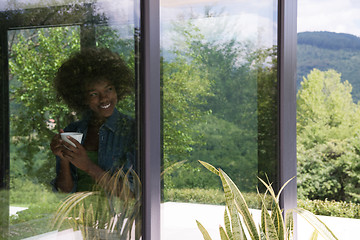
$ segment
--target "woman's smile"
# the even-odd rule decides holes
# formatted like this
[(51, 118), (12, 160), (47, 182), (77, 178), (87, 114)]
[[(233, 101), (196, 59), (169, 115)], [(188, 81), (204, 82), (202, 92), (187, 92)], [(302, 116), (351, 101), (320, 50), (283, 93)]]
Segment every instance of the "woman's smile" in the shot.
[(106, 109), (110, 107), (111, 106), (110, 102), (109, 104), (100, 106), (101, 108)]
[(87, 98), (89, 108), (92, 110), (97, 118), (106, 118), (112, 115), (113, 112), (117, 102), (117, 95), (116, 91), (114, 87), (109, 81), (105, 80), (102, 80), (96, 83), (95, 83), (88, 87), (87, 92), (88, 96)]

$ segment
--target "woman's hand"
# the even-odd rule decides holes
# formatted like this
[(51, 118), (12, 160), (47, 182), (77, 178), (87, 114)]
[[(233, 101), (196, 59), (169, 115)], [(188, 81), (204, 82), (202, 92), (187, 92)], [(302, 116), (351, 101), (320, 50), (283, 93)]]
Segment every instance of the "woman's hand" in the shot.
[(71, 163), (77, 168), (82, 170), (91, 176), (95, 181), (99, 181), (105, 172), (96, 164), (91, 161), (88, 156), (85, 148), (76, 140), (68, 135), (68, 139), (75, 144), (75, 147), (61, 139), (60, 133), (65, 132), (61, 129), (59, 134), (55, 135), (52, 140), (50, 146), (51, 149), (54, 154), (60, 157), (60, 169), (57, 181), (57, 185), (62, 191), (67, 192), (71, 191), (73, 184), (73, 180), (70, 171), (70, 167), (69, 163)]
[(68, 143), (64, 141), (62, 141), (63, 147), (64, 147), (61, 152), (62, 152), (63, 159), (67, 160), (70, 162), (79, 169), (80, 169), (86, 172), (89, 172), (89, 167), (94, 164), (89, 158), (85, 149), (79, 142), (70, 136), (67, 136), (68, 139), (75, 144), (75, 147)]
[(50, 144), (50, 148), (54, 155), (59, 156), (61, 158), (63, 158), (63, 154), (62, 152), (64, 148), (63, 142), (64, 142), (61, 138), (60, 134), (65, 132), (62, 130), (64, 129), (60, 129), (59, 134), (57, 134), (53, 137), (51, 142)]
[(83, 170), (85, 172), (91, 176), (95, 181), (99, 181), (105, 172), (103, 169), (102, 169), (96, 164), (91, 161), (88, 156), (86, 150), (78, 141), (73, 138), (69, 136), (68, 135), (68, 139), (75, 144), (75, 147), (68, 143), (64, 141), (63, 140), (63, 144), (65, 148), (62, 152), (64, 160), (66, 160), (70, 162), (79, 169)]

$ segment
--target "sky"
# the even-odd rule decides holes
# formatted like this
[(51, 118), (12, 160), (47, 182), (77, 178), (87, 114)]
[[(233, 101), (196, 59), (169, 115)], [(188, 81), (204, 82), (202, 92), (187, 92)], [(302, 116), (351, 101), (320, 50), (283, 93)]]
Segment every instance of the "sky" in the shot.
[(355, 35), (360, 37), (360, 0), (298, 0), (298, 23), (297, 27), (298, 32), (311, 31), (327, 31), (341, 33), (347, 33)]
[[(311, 31), (327, 31), (352, 34), (360, 37), (360, 0), (298, 0), (298, 32)], [(227, 14), (234, 16), (239, 14), (243, 16), (247, 16), (246, 26), (240, 26), (243, 30), (252, 28), (256, 30), (256, 26), (248, 23), (257, 23), (260, 18), (271, 18), (271, 14), (267, 11), (275, 9), (271, 4), (276, 1), (262, 0), (178, 0), (160, 0), (163, 9), (167, 10), (162, 12), (162, 19), (173, 18), (179, 12), (174, 12), (175, 9), (180, 10), (189, 5), (193, 7), (199, 6), (202, 7), (206, 5), (215, 7), (219, 6), (224, 7)], [(0, 9), (5, 8), (6, 4), (9, 0), (5, 0), (0, 0)], [(132, 2), (134, 0), (117, 0), (122, 7), (126, 3)], [(37, 2), (33, 0), (11, 0), (9, 2)], [(42, 2), (52, 2), (49, 0), (36, 0)], [(109, 0), (99, 0), (106, 3)], [(57, 0), (60, 1), (74, 1), (72, 0)], [(131, 9), (131, 6), (126, 8)]]
[[(199, 28), (206, 39), (219, 39), (226, 40), (235, 39), (239, 41), (250, 41), (254, 43), (258, 46), (271, 47), (277, 43), (277, 26), (276, 22), (277, 16), (277, 7), (275, 0), (195, 0), (160, 0), (161, 4), (160, 15), (161, 15), (162, 47), (168, 48), (172, 45), (171, 36), (166, 35), (171, 33), (171, 29), (173, 21), (183, 21), (183, 16), (197, 16), (191, 21)], [(209, 7), (216, 17), (208, 18), (203, 17), (206, 7)]]

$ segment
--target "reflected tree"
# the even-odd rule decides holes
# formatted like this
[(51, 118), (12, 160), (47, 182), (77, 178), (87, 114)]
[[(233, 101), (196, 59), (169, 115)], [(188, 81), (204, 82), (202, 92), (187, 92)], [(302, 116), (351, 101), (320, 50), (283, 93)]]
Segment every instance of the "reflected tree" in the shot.
[(80, 41), (78, 28), (72, 27), (62, 27), (58, 28), (54, 28), (14, 31), (10, 31), (10, 56), (9, 60), (10, 76), (10, 94), (11, 114), (10, 118), (11, 126), (11, 142), (16, 149), (11, 156), (13, 166), (11, 170), (16, 170), (16, 166), (23, 165), (27, 171), (17, 172), (16, 174), (24, 175), (30, 178), (37, 179), (41, 182), (48, 182), (49, 174), (49, 169), (53, 169), (54, 165), (53, 157), (49, 149), (49, 142), (53, 135), (60, 128), (76, 118), (76, 114), (70, 111), (65, 104), (59, 102), (56, 96), (52, 83), (56, 72), (62, 63), (71, 53), (80, 49)]
[[(267, 168), (261, 168), (262, 174), (267, 171), (272, 171), (267, 175), (273, 180), (276, 164), (276, 152), (277, 98), (276, 47), (266, 50), (256, 50), (252, 44), (245, 42), (240, 42), (232, 38), (219, 41), (217, 38), (205, 37), (203, 32), (192, 19), (177, 22), (173, 25), (175, 34), (174, 41), (174, 54), (172, 55), (166, 52), (168, 61), (174, 56), (182, 56), (198, 75), (209, 81), (208, 94), (201, 96), (192, 103), (202, 112), (202, 116), (197, 121), (187, 125), (192, 134), (192, 139), (197, 139), (188, 153), (188, 163), (178, 170), (172, 173), (173, 187), (180, 188), (198, 187), (205, 188), (218, 188), (219, 182), (213, 182), (211, 176), (201, 170), (197, 164), (198, 159), (204, 160), (225, 170), (240, 187), (242, 191), (256, 191), (258, 170), (258, 157), (260, 164), (266, 164)], [(163, 81), (165, 87), (167, 82)], [(269, 162), (273, 162), (270, 166)]]

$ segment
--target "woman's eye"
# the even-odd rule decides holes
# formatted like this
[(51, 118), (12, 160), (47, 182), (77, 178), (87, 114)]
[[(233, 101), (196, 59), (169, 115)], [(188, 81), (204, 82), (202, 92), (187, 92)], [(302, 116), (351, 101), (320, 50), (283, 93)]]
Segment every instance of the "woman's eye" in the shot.
[(97, 96), (97, 93), (90, 93), (89, 95), (90, 97), (94, 97)]

